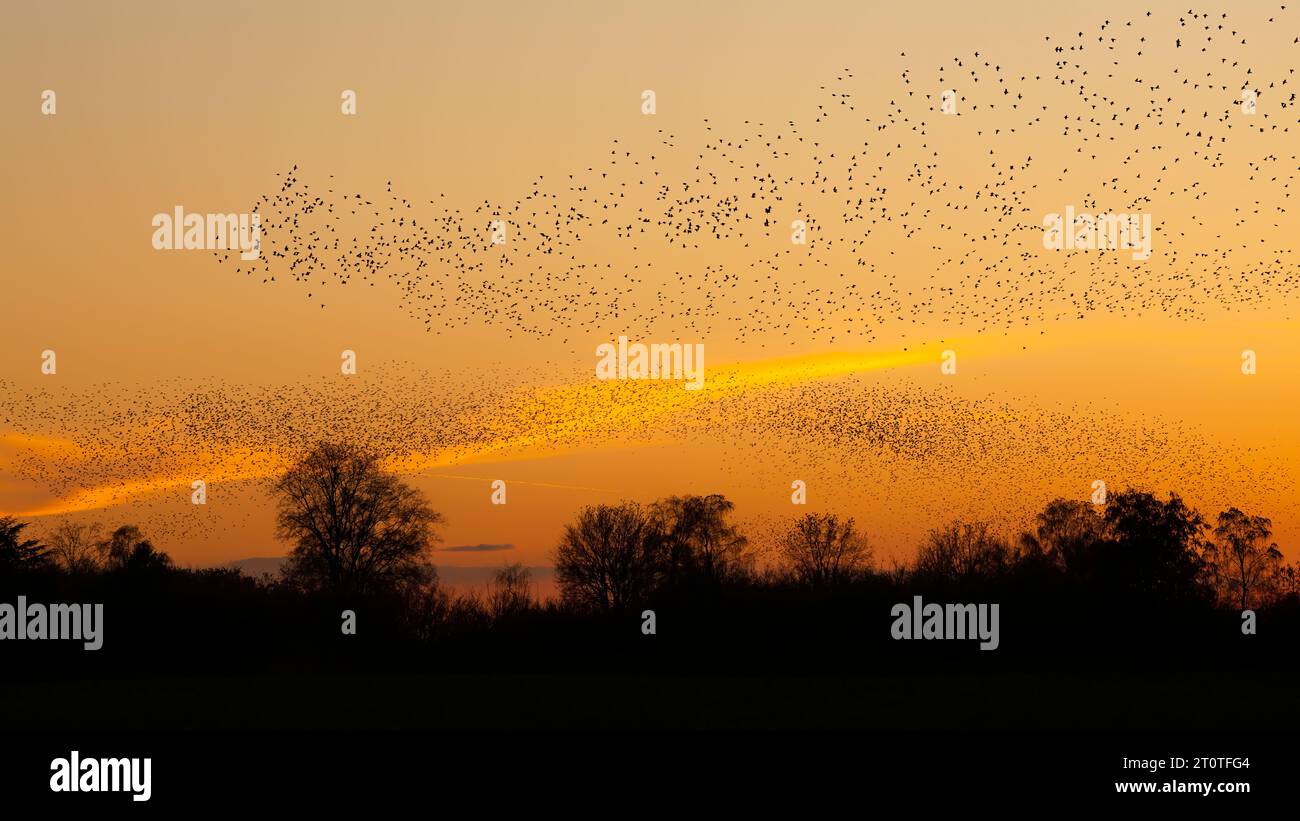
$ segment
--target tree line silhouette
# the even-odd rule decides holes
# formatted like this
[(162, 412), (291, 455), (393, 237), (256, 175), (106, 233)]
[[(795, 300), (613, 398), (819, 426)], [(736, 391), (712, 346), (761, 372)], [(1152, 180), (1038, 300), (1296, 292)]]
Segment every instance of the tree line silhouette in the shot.
[[(180, 569), (133, 525), (111, 530), (65, 521), (38, 540), (27, 522), (0, 518), (0, 600), (106, 603), (106, 648), (92, 657), (43, 642), (15, 642), (16, 651), (56, 672), (150, 669), (265, 669), (280, 666), (505, 666), (582, 668), (695, 665), (800, 669), (800, 665), (864, 667), (901, 660), (913, 665), (991, 663), (966, 646), (903, 647), (888, 638), (889, 607), (919, 594), (932, 601), (1001, 603), (1005, 635), (998, 664), (1160, 664), (1194, 653), (1198, 663), (1286, 665), (1300, 631), (1300, 586), (1295, 565), (1284, 562), (1267, 518), (1230, 508), (1209, 522), (1177, 496), (1125, 489), (1100, 505), (1056, 498), (1039, 511), (1031, 530), (1009, 540), (982, 521), (952, 521), (931, 530), (910, 563), (882, 567), (857, 521), (832, 513), (802, 514), (756, 544), (733, 524), (734, 504), (720, 494), (672, 496), (649, 504), (630, 502), (587, 506), (566, 526), (552, 555), (560, 597), (539, 601), (526, 568), (517, 563), (498, 569), (488, 590), (455, 592), (441, 584), (431, 557), (443, 518), (418, 491), (380, 469), (378, 457), (347, 445), (321, 443), (274, 485), (278, 535), (291, 546), (281, 577), (251, 578), (234, 569)], [(1259, 610), (1258, 635), (1242, 635), (1241, 610)], [(344, 609), (356, 614), (357, 635), (343, 635), (338, 624)], [(645, 609), (656, 613), (656, 634), (641, 631)]]

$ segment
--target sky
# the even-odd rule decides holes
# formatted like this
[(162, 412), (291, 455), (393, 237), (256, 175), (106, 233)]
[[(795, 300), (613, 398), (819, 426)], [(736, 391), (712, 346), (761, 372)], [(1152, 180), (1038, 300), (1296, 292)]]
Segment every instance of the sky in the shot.
[[(1296, 76), (1300, 14), (1276, 1), (1188, 7), (1171, 3), (664, 3), (230, 3), (211, 8), (144, 2), (116, 5), (27, 4), (0, 33), (0, 97), (6, 109), (0, 236), (9, 252), (0, 272), (0, 509), (46, 530), (64, 519), (138, 525), (183, 566), (284, 554), (268, 486), (314, 440), (346, 440), (375, 450), (447, 518), (439, 561), (455, 565), (546, 564), (565, 522), (588, 504), (723, 492), (756, 542), (807, 510), (854, 516), (884, 562), (907, 559), (929, 529), (957, 517), (988, 519), (1012, 534), (1052, 497), (1091, 498), (1095, 483), (1181, 493), (1210, 518), (1230, 505), (1272, 518), (1279, 548), (1296, 558), (1299, 359), (1297, 355)], [(689, 392), (681, 382), (596, 379), (597, 346), (618, 339), (705, 347), (704, 389)], [(153, 219), (180, 206), (187, 213), (258, 213), (264, 228), (256, 261), (222, 249), (157, 250)], [(1044, 247), (1045, 217), (1073, 213), (1150, 215), (1152, 253)], [(192, 505), (192, 481), (208, 483), (206, 504)], [(791, 504), (792, 482), (806, 483), (807, 505)], [(342, 351), (356, 353), (356, 374), (340, 373)], [(507, 484), (507, 504), (492, 504), (492, 481)], [(1257, 92), (1255, 114), (1242, 110), (1243, 88)]]

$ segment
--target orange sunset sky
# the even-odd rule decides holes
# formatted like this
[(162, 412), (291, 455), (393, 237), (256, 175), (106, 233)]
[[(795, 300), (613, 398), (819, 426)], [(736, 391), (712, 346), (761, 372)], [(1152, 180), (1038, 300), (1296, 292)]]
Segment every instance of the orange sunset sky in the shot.
[[(1011, 532), (1052, 497), (1089, 498), (1093, 481), (1181, 493), (1210, 518), (1230, 504), (1270, 518), (1287, 559), (1297, 556), (1300, 365), (1297, 324), (1297, 9), (1276, 1), (1193, 7), (1168, 2), (663, 3), (223, 3), (201, 8), (146, 2), (70, 10), (58, 2), (14, 8), (0, 36), (0, 98), (4, 102), (0, 360), (0, 509), (46, 530), (64, 518), (139, 526), (181, 564), (201, 566), (287, 551), (275, 538), (268, 484), (309, 442), (327, 437), (375, 448), (447, 517), (443, 547), (497, 546), (437, 555), (442, 564), (546, 563), (563, 525), (584, 505), (685, 493), (725, 492), (753, 537), (809, 509), (854, 515), (884, 559), (908, 557), (927, 529), (956, 517), (982, 517)], [(178, 206), (195, 213), (259, 212), (263, 255), (251, 264), (226, 251), (153, 249), (151, 219)], [(617, 339), (705, 345), (705, 386), (595, 379), (596, 346)], [(1078, 212), (1151, 214), (1154, 254), (1043, 248), (1043, 217), (1069, 207)], [(808, 483), (808, 508), (791, 505), (791, 481)], [(492, 480), (507, 481), (508, 504), (490, 504)], [(340, 374), (341, 351), (356, 351), (358, 374)], [(190, 504), (193, 480), (208, 482), (207, 505)], [(1242, 89), (1257, 91), (1257, 113), (1241, 110)], [(956, 115), (939, 111), (945, 89), (957, 93)], [(508, 241), (493, 246), (490, 224), (505, 222)], [(44, 350), (57, 353), (57, 373), (41, 373)], [(943, 351), (956, 353), (957, 373), (941, 373)], [(356, 92), (356, 114), (340, 111), (345, 89)], [(42, 113), (44, 90), (56, 92), (56, 113)], [(807, 243), (792, 242), (792, 222), (805, 223)]]

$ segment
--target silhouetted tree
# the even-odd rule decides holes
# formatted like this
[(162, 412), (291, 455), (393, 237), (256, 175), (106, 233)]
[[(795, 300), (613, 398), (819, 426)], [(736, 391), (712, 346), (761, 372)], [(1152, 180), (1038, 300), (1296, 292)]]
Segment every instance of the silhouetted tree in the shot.
[(569, 606), (581, 609), (622, 610), (643, 600), (657, 586), (662, 570), (662, 539), (651, 518), (639, 504), (629, 502), (618, 505), (600, 505), (584, 508), (575, 523), (567, 525), (554, 556), (556, 576), (563, 602)]
[(809, 513), (797, 520), (777, 544), (785, 569), (800, 583), (819, 589), (832, 587), (855, 578), (869, 569), (872, 556), (872, 551), (864, 536), (856, 531), (853, 517), (841, 521), (835, 514), (821, 514)]
[(1083, 501), (1058, 498), (1049, 503), (1036, 517), (1036, 528), (1034, 534), (1023, 534), (1021, 544), (1031, 552), (1036, 550), (1049, 557), (1068, 572), (1081, 576), (1087, 575), (1092, 552), (1098, 542), (1105, 538), (1106, 526), (1103, 518), (1092, 504)]
[(1276, 580), (1276, 594), (1281, 597), (1295, 597), (1300, 596), (1300, 570), (1295, 563), (1281, 565), (1278, 569)]
[(99, 542), (95, 548), (100, 555), (102, 565), (105, 570), (140, 574), (165, 570), (172, 567), (171, 558), (164, 552), (156, 550), (150, 541), (144, 538), (137, 526), (125, 525), (118, 528), (106, 539)]
[(38, 539), (24, 539), (21, 532), (28, 527), (28, 523), (20, 521), (12, 516), (0, 517), (0, 570), (18, 570), (43, 566), (48, 560), (48, 550)]
[(1185, 504), (1177, 494), (1170, 492), (1168, 500), (1162, 501), (1149, 492), (1129, 490), (1110, 496), (1104, 514), (1108, 535), (1101, 558), (1100, 574), (1111, 586), (1124, 587), (1148, 597), (1171, 599), (1192, 599), (1204, 597), (1208, 591), (1202, 580), (1204, 565), (1199, 553), (1204, 545), (1201, 535), (1206, 526), (1201, 516)]
[(533, 604), (530, 587), (530, 572), (520, 561), (497, 569), (494, 573), (487, 599), (487, 608), (494, 622), (511, 619), (527, 612)]
[(283, 575), (290, 583), (312, 590), (326, 590), (341, 596), (391, 589), (402, 580), (426, 578), (431, 573), (427, 555), (437, 539), (435, 527), (443, 521), (419, 492), (380, 470), (376, 456), (345, 445), (321, 443), (277, 481), (274, 492), (278, 500), (278, 536), (295, 542)]
[(50, 546), (50, 556), (61, 568), (72, 573), (83, 573), (92, 572), (99, 568), (100, 558), (97, 546), (101, 540), (100, 535), (101, 526), (97, 523), (85, 524), (66, 521), (57, 526), (47, 540)]
[(674, 496), (658, 501), (651, 507), (657, 528), (663, 539), (667, 581), (670, 585), (684, 579), (692, 579), (714, 584), (748, 573), (752, 568), (752, 559), (744, 552), (748, 541), (726, 519), (735, 506), (720, 493), (706, 496)]
[(1233, 507), (1219, 514), (1214, 533), (1216, 544), (1213, 554), (1228, 592), (1236, 601), (1242, 610), (1249, 609), (1252, 594), (1258, 595), (1263, 592), (1281, 564), (1282, 555), (1275, 544), (1269, 542), (1272, 532), (1270, 519), (1260, 516), (1250, 516)]
[(914, 561), (914, 573), (925, 578), (954, 582), (997, 578), (1008, 572), (1015, 563), (1015, 555), (1007, 544), (992, 533), (987, 522), (969, 522), (957, 520), (943, 527), (931, 531)]
[(436, 569), (432, 564), (422, 565), (422, 572), (410, 574), (396, 581), (392, 594), (399, 603), (402, 629), (406, 635), (419, 640), (428, 640), (447, 625), (453, 602), (452, 594), (442, 586)]
[(170, 556), (165, 552), (156, 549), (148, 540), (137, 543), (121, 567), (124, 571), (137, 573), (157, 571), (171, 568), (173, 564)]

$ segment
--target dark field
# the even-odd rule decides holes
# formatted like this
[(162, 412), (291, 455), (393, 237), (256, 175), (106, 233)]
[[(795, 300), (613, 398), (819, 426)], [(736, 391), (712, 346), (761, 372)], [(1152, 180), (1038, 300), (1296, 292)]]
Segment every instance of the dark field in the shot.
[(1077, 732), (1294, 733), (1300, 726), (1296, 711), (1289, 707), (1300, 688), (1300, 674), (1208, 672), (1156, 674), (1053, 674), (772, 676), (494, 675), (285, 675), (5, 684), (0, 687), (0, 720), (7, 731), (51, 733), (312, 732), (336, 731), (610, 733), (774, 731)]

